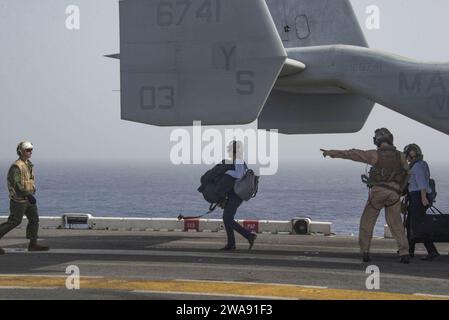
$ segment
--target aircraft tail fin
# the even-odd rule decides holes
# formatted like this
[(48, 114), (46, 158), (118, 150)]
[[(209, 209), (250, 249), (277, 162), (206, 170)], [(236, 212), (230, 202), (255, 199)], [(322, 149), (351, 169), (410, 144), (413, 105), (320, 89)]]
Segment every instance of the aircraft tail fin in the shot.
[(120, 2), (121, 70), (121, 103), (122, 119), (160, 126), (191, 126), (194, 121), (202, 121), (202, 125), (239, 124), (249, 123), (256, 120), (282, 68), (287, 55), (272, 20), (267, 6), (264, 0), (170, 0), (161, 1), (125, 0)]
[(314, 134), (337, 133), (352, 133), (361, 130), (367, 119), (374, 105), (373, 102), (357, 95), (342, 93), (322, 94), (324, 93), (310, 94), (301, 94), (286, 92), (278, 90), (273, 90), (258, 120), (258, 127), (261, 129), (277, 129), (279, 133), (290, 134)]
[[(287, 81), (291, 75), (287, 74), (283, 78), (283, 72), (259, 117), (258, 126), (262, 129), (278, 129), (280, 133), (293, 134), (350, 133), (358, 131), (362, 128), (374, 105), (372, 101), (347, 91), (334, 84), (314, 82), (306, 86), (284, 87), (280, 83)], [(286, 48), (294, 48), (317, 47), (327, 45), (351, 45), (361, 47), (368, 47), (367, 43), (349, 0), (266, 0), (277, 29)], [(293, 49), (288, 49), (289, 60), (300, 61), (307, 67), (303, 73), (305, 77), (316, 69), (313, 64), (309, 64), (309, 60), (289, 54)]]
[(267, 4), (269, 8), (279, 34), (286, 48), (316, 46), (323, 45), (342, 44), (367, 47), (367, 43), (349, 0), (266, 0)]

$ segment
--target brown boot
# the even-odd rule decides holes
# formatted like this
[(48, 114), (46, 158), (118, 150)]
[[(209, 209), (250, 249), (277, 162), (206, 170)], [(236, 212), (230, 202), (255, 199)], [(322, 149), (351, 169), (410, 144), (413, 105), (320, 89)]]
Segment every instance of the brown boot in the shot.
[(36, 241), (30, 241), (28, 248), (28, 251), (48, 251), (50, 247), (38, 245)]
[(0, 249), (0, 255), (4, 255), (5, 253), (5, 252), (1, 247)]

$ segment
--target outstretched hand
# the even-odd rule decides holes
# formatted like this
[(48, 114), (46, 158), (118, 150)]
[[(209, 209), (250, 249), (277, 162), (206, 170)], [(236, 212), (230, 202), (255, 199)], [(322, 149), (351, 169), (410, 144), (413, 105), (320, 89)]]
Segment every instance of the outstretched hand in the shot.
[(324, 149), (320, 149), (320, 150), (323, 154), (324, 159), (325, 158), (329, 156), (330, 156), (329, 151)]

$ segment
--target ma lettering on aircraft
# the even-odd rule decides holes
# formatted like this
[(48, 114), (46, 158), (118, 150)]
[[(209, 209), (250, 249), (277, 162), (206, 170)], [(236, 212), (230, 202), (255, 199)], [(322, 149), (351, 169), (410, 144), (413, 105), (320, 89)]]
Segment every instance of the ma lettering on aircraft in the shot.
[(120, 53), (108, 56), (120, 59), (121, 83), (121, 119), (160, 126), (191, 126), (194, 121), (202, 121), (202, 125), (235, 125), (251, 123), (257, 119), (259, 129), (276, 129), (285, 134), (342, 133), (356, 132), (362, 128), (375, 103), (379, 104), (449, 135), (449, 63), (424, 63), (369, 48), (349, 0), (122, 0), (120, 4)]

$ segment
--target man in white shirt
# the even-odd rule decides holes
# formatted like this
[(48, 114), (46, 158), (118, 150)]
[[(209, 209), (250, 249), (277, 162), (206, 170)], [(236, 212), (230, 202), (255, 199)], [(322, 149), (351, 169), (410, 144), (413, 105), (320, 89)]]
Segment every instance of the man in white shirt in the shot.
[[(234, 230), (236, 231), (249, 241), (249, 250), (253, 247), (257, 235), (250, 232), (235, 221), (234, 218), (238, 208), (241, 204), (244, 201), (238, 197), (231, 188), (226, 200), (222, 205), (224, 209), (223, 216), (223, 220), (227, 235), (227, 245), (221, 249), (227, 251), (236, 249)], [(231, 158), (234, 165), (234, 170), (229, 170), (224, 174), (226, 174), (232, 177), (236, 180), (241, 178), (245, 175), (247, 168), (243, 158), (243, 144), (239, 141), (232, 141), (227, 149), (229, 157)]]

